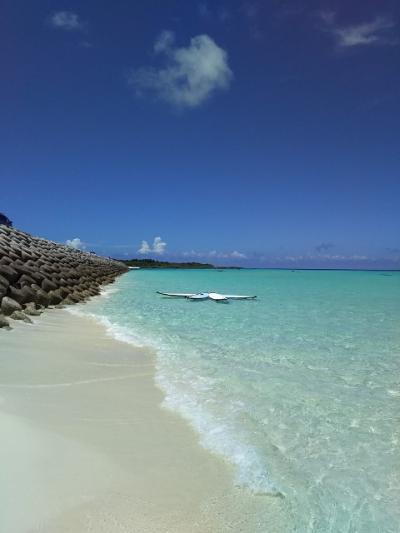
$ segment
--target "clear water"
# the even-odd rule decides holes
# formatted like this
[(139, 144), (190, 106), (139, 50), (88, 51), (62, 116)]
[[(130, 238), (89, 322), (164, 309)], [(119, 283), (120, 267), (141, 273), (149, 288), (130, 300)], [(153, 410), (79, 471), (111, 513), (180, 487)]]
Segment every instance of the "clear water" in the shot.
[[(202, 445), (225, 456), (235, 465), (236, 483), (258, 494), (282, 495), (293, 532), (398, 532), (400, 528), (400, 459), (399, 448), (400, 408), (400, 273), (366, 272), (257, 270), (223, 271), (140, 270), (131, 272), (119, 279), (104, 297), (92, 301), (82, 309), (101, 318), (115, 336), (139, 345), (156, 347), (158, 360), (157, 381), (166, 394), (165, 404), (183, 415), (196, 428)], [(259, 295), (257, 301), (239, 301), (221, 304), (210, 301), (192, 301), (163, 298), (155, 290), (182, 292), (210, 291)]]

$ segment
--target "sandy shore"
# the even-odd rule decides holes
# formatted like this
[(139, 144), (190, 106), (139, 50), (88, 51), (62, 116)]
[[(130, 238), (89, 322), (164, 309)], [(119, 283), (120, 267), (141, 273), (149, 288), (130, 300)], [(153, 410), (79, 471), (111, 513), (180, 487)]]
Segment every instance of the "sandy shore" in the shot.
[(0, 517), (0, 531), (10, 533), (39, 532), (43, 533), (70, 532), (172, 532), (267, 531), (260, 518), (264, 503), (260, 499), (234, 487), (232, 469), (224, 461), (201, 448), (193, 431), (180, 417), (160, 407), (163, 395), (154, 385), (154, 355), (149, 351), (137, 349), (108, 337), (102, 327), (91, 320), (74, 316), (64, 311), (55, 311), (37, 319), (35, 325), (17, 324), (12, 332), (0, 332), (0, 458), (2, 469), (0, 480), (0, 495), (2, 506)]

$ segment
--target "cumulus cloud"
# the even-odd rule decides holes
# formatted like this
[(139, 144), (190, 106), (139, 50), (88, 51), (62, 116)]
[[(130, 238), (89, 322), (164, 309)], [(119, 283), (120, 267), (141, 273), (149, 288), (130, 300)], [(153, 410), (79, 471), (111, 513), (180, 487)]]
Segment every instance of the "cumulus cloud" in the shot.
[(76, 13), (68, 11), (60, 11), (54, 13), (50, 18), (50, 23), (54, 28), (69, 31), (79, 31), (84, 29), (84, 25), (80, 18)]
[(139, 249), (138, 248), (138, 253), (143, 254), (141, 255), (153, 253), (160, 255), (164, 254), (164, 253), (166, 249), (167, 243), (162, 240), (161, 237), (158, 236), (154, 238), (153, 244), (151, 247), (149, 244), (146, 240), (143, 240)]
[(174, 33), (170, 31), (163, 31), (154, 44), (154, 51), (157, 56), (162, 56), (164, 60), (164, 65), (158, 68), (154, 67), (143, 67), (132, 71), (127, 80), (138, 96), (150, 94), (179, 108), (195, 108), (203, 103), (218, 90), (227, 90), (232, 80), (233, 74), (229, 66), (226, 51), (219, 47), (212, 38), (204, 34), (193, 37), (187, 47), (178, 47), (174, 45), (175, 39)]
[(150, 246), (149, 245), (147, 241), (143, 240), (142, 240), (140, 248), (138, 249), (138, 253), (142, 254), (146, 254), (151, 252), (152, 251)]
[(167, 243), (162, 241), (161, 237), (158, 236), (157, 238), (156, 236), (153, 242), (153, 252), (159, 254), (163, 254), (165, 251), (167, 244)]
[(85, 243), (79, 238), (76, 237), (76, 238), (71, 239), (66, 241), (66, 245), (75, 249), (84, 250), (86, 247)]
[(339, 46), (343, 48), (347, 48), (357, 46), (379, 44), (393, 44), (394, 42), (390, 35), (389, 31), (396, 25), (394, 20), (389, 17), (378, 16), (374, 20), (353, 25), (343, 26), (336, 25), (336, 19), (335, 12), (320, 12), (320, 16), (325, 25), (325, 29), (333, 34)]

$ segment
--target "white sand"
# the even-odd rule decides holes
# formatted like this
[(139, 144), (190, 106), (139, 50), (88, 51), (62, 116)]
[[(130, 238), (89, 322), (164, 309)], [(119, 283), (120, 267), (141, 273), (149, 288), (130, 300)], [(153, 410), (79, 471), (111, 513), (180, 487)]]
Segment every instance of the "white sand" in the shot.
[[(0, 533), (162, 532), (285, 531), (283, 524), (266, 523), (259, 518), (266, 504), (262, 500), (234, 487), (232, 467), (199, 446), (196, 435), (180, 417), (160, 407), (163, 395), (154, 385), (154, 357), (151, 352), (137, 349), (108, 337), (102, 327), (90, 320), (73, 316), (64, 311), (53, 311), (39, 318), (35, 325), (16, 324), (13, 332), (0, 331), (0, 503)], [(278, 498), (273, 500), (272, 507), (282, 505)]]

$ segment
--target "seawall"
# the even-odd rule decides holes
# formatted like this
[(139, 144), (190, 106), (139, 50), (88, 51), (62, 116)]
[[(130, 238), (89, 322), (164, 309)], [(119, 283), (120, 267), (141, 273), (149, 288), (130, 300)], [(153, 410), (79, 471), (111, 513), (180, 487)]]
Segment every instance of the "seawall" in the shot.
[(0, 225), (0, 327), (10, 327), (13, 320), (23, 320), (30, 323), (29, 315), (38, 315), (47, 307), (61, 307), (81, 302), (99, 294), (102, 286), (113, 282), (115, 278), (128, 270), (124, 264), (114, 260), (102, 257), (43, 239), (35, 237), (27, 233), (5, 225)]

